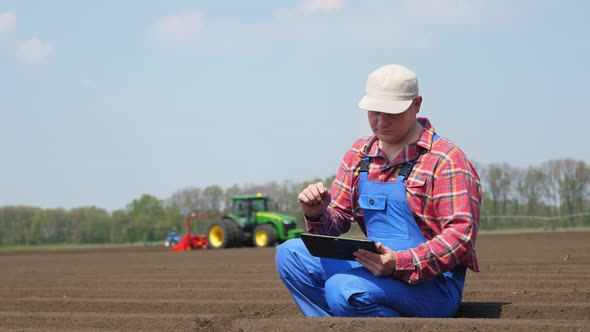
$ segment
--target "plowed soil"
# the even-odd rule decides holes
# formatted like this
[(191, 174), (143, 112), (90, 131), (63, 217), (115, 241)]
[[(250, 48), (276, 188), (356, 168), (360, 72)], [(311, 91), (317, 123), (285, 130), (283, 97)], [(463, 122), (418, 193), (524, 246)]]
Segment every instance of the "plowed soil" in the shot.
[(171, 252), (165, 248), (143, 247), (123, 247), (0, 251), (0, 331), (348, 331), (465, 331), (590, 331), (590, 231), (572, 231), (511, 234), (480, 233), (477, 245), (482, 271), (478, 273), (468, 272), (463, 302), (456, 318), (440, 319), (396, 318), (307, 318), (301, 314), (276, 273), (274, 262), (274, 248), (249, 248)]

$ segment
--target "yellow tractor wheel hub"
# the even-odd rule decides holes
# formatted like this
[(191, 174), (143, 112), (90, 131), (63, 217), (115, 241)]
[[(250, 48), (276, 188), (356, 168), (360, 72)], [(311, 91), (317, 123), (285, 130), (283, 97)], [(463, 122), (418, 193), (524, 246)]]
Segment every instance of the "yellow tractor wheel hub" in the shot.
[(220, 247), (223, 243), (224, 237), (224, 233), (223, 229), (219, 226), (215, 226), (210, 229), (209, 234), (209, 244), (214, 247), (216, 248)]
[(265, 231), (259, 230), (255, 235), (255, 241), (257, 246), (262, 247), (267, 245), (268, 241), (268, 237)]

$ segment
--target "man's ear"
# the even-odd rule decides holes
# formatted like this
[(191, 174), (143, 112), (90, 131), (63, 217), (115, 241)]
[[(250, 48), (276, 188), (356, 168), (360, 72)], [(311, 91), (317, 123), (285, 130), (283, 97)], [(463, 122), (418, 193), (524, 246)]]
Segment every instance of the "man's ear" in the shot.
[(415, 107), (416, 113), (416, 114), (419, 113), (422, 102), (422, 96), (417, 96), (413, 101)]

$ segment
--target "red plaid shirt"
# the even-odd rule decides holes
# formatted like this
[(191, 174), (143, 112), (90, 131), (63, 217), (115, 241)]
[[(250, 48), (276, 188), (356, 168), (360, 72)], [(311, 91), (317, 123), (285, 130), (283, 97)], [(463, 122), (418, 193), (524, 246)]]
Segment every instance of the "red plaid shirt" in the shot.
[(478, 272), (479, 268), (475, 250), (475, 244), (479, 223), (479, 213), (482, 193), (478, 174), (464, 153), (450, 141), (441, 137), (432, 144), (434, 129), (427, 118), (418, 118), (419, 123), (425, 128), (416, 144), (408, 144), (389, 165), (384, 154), (378, 147), (376, 136), (358, 139), (345, 155), (331, 188), (332, 201), (319, 222), (305, 221), (308, 232), (337, 236), (348, 231), (354, 221), (366, 235), (366, 226), (361, 209), (357, 202), (358, 198), (357, 184), (359, 176), (360, 160), (365, 156), (372, 157), (367, 177), (371, 180), (382, 182), (395, 181), (401, 164), (419, 157), (406, 181), (407, 195), (409, 205), (417, 224), (428, 241), (414, 248), (396, 251), (396, 269), (393, 276), (411, 284), (430, 279), (459, 265)]

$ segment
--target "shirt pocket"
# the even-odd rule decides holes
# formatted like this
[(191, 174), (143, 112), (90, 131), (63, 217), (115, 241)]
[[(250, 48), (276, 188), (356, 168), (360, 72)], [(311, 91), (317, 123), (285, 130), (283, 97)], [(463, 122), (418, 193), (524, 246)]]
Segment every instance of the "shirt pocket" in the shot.
[(431, 184), (427, 179), (423, 178), (418, 178), (414, 179), (408, 179), (406, 186), (406, 195), (408, 204), (411, 211), (419, 214), (423, 214), (427, 213), (425, 209), (429, 206), (432, 199), (430, 190)]
[(405, 185), (406, 189), (410, 194), (414, 195), (418, 195), (422, 196), (424, 194), (426, 186), (426, 179), (424, 178), (411, 178), (406, 181)]

